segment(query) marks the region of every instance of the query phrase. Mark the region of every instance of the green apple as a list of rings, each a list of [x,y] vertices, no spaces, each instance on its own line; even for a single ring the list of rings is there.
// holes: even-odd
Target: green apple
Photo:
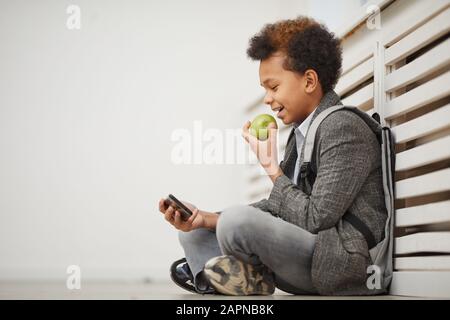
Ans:
[[[261,114],[257,116],[256,116],[252,122],[250,127],[249,132],[259,140],[266,140],[268,136],[268,129],[267,129],[270,123],[275,123],[275,128],[278,128],[277,123],[274,117],[268,114]]]

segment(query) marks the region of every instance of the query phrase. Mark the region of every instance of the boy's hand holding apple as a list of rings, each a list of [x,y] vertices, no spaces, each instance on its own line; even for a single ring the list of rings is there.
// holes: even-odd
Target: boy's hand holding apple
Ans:
[[[259,162],[273,181],[282,174],[281,168],[279,167],[278,158],[277,133],[277,124],[274,118],[271,115],[263,114],[256,117],[252,122],[248,121],[244,124],[242,134],[243,138],[249,143],[250,147],[257,157]]]

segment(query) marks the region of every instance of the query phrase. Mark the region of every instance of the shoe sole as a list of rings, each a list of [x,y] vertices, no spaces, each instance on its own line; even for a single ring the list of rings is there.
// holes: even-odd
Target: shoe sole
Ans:
[[[170,277],[173,282],[179,287],[187,291],[195,294],[208,295],[214,295],[218,294],[218,292],[205,290],[206,291],[201,291],[197,290],[193,284],[192,285],[188,284],[185,282],[179,283],[178,278],[174,276],[174,274],[176,267],[182,263],[186,263],[187,262],[185,258],[183,258],[178,260],[173,263],[172,264],[170,268]]]
[[[179,287],[187,291],[194,293],[198,293],[192,285],[192,287],[189,285],[184,286],[178,282],[173,273],[176,267],[177,266],[182,263],[185,263],[187,259],[183,258],[178,260],[173,263],[172,264],[170,268],[170,277],[173,282]]]

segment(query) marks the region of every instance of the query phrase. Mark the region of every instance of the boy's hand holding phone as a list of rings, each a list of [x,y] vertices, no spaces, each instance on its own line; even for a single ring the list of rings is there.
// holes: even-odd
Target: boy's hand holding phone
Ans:
[[[187,202],[183,202],[176,199],[173,195],[169,195],[166,199],[160,199],[159,204],[159,211],[165,215],[165,219],[170,223],[177,229],[186,232],[190,231],[195,229],[204,227],[204,219],[199,209],[195,206]]]

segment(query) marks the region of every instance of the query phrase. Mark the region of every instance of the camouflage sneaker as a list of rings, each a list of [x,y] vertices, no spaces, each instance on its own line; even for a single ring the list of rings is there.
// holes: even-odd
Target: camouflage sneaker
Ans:
[[[213,288],[214,287],[220,293],[228,295],[272,295],[275,289],[273,274],[267,267],[263,266],[259,267],[245,263],[230,255],[225,255],[210,259],[206,264],[204,270],[205,276]]]

